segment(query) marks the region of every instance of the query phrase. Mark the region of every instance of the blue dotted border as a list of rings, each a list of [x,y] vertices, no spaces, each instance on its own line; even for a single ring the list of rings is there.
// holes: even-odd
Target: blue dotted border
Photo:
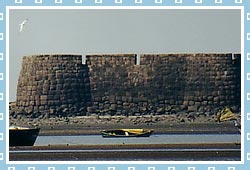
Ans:
[[[249,84],[250,76],[250,22],[250,0],[9,0],[4,2],[0,0],[0,169],[7,170],[84,170],[140,170],[193,170],[235,170],[250,169],[250,147],[248,146],[250,142],[250,126],[248,126],[250,119],[250,82]],[[6,82],[6,22],[6,6],[182,6],[196,6],[200,7],[205,6],[230,6],[234,7],[239,6],[244,9],[244,55],[242,55],[244,63],[244,89],[243,93],[244,97],[244,114],[242,113],[244,117],[244,130],[242,134],[244,137],[244,157],[243,164],[212,164],[214,165],[206,164],[173,164],[175,165],[167,164],[147,164],[147,161],[143,164],[126,163],[122,164],[104,163],[69,164],[56,164],[52,163],[44,164],[26,164],[18,163],[12,164],[7,162],[6,153],[6,115],[7,111],[6,104]]]

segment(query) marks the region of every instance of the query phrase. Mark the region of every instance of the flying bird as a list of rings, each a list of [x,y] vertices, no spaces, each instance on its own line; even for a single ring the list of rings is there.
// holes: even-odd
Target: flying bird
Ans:
[[[27,17],[26,19],[19,24],[19,32],[22,32],[24,28],[24,25],[27,23],[28,19]]]

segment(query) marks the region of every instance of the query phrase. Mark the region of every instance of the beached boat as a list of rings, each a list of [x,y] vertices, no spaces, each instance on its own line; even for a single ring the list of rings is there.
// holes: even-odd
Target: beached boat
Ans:
[[[41,128],[32,128],[16,126],[10,126],[9,129],[9,146],[33,146],[39,133],[40,129]]]
[[[115,129],[111,130],[102,130],[101,132],[102,136],[107,138],[110,137],[149,137],[153,132],[153,130],[149,129]]]

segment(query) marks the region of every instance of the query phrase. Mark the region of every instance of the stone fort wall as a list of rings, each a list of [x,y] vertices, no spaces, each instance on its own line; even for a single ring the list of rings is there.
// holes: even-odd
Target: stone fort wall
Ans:
[[[137,64],[137,55],[133,54],[95,55],[87,55],[83,63],[81,55],[43,55],[27,56],[23,58],[23,63],[18,82],[15,113],[31,114],[35,116],[45,115],[62,116],[85,115],[95,114],[100,115],[132,115],[155,114],[173,114],[179,112],[206,112],[210,114],[222,107],[229,106],[240,110],[241,90],[241,70],[240,55],[224,54],[199,54],[146,54],[140,55],[140,65]]]

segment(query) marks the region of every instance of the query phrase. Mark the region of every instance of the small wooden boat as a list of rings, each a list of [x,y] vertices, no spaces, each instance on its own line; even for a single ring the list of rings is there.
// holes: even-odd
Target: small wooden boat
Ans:
[[[33,146],[38,135],[40,130],[40,128],[32,128],[16,126],[10,126],[9,129],[9,146]]]
[[[149,129],[115,129],[111,130],[102,130],[101,132],[102,136],[106,138],[117,137],[149,137],[153,132],[153,130]]]

